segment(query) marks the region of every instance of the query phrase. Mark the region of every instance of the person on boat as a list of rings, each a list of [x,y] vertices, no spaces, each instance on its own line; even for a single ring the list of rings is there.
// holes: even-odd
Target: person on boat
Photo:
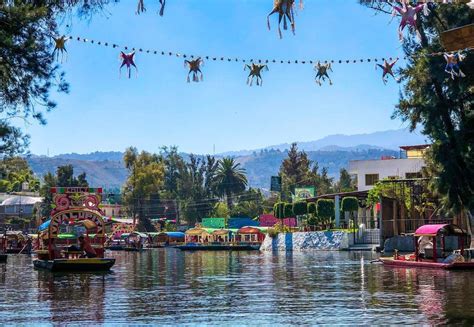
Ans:
[[[97,254],[93,247],[91,246],[90,241],[87,237],[87,240],[82,234],[79,238],[80,247],[81,251],[85,252],[85,256],[88,258],[96,258],[97,256]]]
[[[52,259],[57,259],[62,257],[61,253],[61,249],[56,245],[56,239],[54,238],[52,238],[46,241],[49,242],[49,243],[51,247],[51,253],[53,257]]]

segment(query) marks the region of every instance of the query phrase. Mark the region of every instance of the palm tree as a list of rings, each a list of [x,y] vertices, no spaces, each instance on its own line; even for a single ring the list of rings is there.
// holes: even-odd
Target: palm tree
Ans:
[[[232,195],[238,193],[245,191],[247,184],[247,178],[245,174],[245,169],[240,167],[240,163],[236,163],[234,159],[229,157],[219,160],[216,176],[217,186],[217,190],[221,196],[225,195],[229,209],[232,207]]]

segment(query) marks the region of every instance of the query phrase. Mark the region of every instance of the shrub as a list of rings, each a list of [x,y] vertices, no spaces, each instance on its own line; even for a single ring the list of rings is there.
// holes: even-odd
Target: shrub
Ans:
[[[315,215],[316,213],[316,203],[312,202],[307,204],[307,212],[308,214],[312,214]]]
[[[344,197],[342,200],[342,211],[347,212],[352,212],[357,211],[359,207],[357,198],[355,197]]]
[[[281,219],[285,218],[284,217],[284,213],[285,203],[281,202],[276,202],[274,206],[274,210],[273,214],[276,218]]]
[[[297,202],[293,203],[292,212],[293,210],[294,215],[298,216],[307,214],[307,206],[306,202],[302,201]]]
[[[333,219],[334,215],[334,202],[333,200],[323,199],[319,199],[317,202],[317,215],[320,220],[325,221],[329,221]]]
[[[290,203],[286,203],[284,206],[284,218],[289,218],[294,216],[293,207],[294,206]]]

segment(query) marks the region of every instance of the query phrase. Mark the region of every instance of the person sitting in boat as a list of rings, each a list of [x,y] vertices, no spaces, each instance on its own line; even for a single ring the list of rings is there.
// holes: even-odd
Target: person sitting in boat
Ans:
[[[80,248],[81,251],[85,252],[85,257],[90,258],[96,258],[97,256],[97,254],[93,247],[91,246],[90,241],[87,237],[87,240],[82,234],[79,238]]]

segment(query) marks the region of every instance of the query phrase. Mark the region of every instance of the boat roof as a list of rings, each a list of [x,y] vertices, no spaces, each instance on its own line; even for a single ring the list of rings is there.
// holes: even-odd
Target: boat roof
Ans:
[[[427,224],[429,225],[424,225],[418,228],[415,232],[415,236],[435,236],[441,233],[443,234],[450,235],[462,235],[466,233],[459,227],[455,225],[449,224]]]

